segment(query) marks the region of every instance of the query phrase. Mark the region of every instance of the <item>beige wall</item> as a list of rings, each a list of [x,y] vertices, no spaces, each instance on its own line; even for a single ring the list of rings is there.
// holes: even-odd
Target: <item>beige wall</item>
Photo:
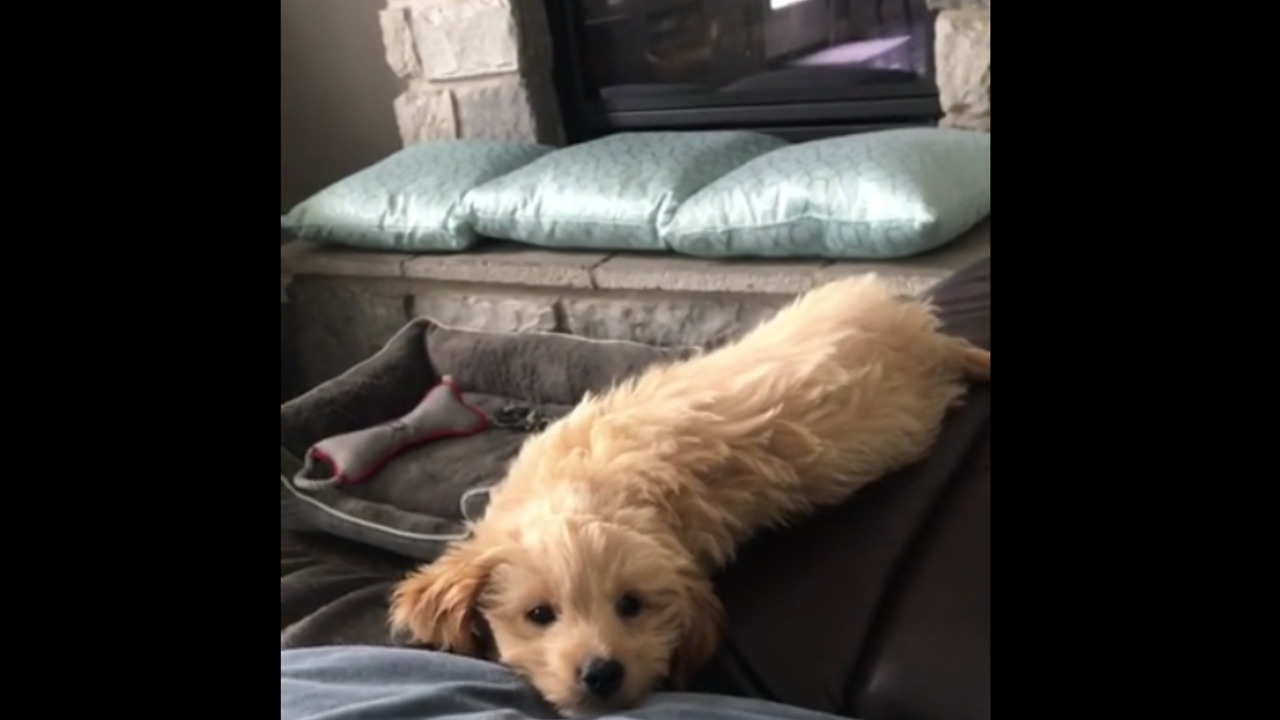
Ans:
[[[386,64],[377,15],[386,0],[281,0],[281,212],[319,189],[397,150],[401,146],[393,112],[393,99],[403,88]]]

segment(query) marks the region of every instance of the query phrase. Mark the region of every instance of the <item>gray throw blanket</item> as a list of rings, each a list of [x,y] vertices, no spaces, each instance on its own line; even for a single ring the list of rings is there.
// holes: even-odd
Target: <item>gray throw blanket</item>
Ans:
[[[555,720],[562,717],[544,702],[534,689],[512,671],[492,663],[440,653],[377,647],[352,646],[298,649],[281,652],[281,720],[423,720],[427,718],[449,718],[453,720]],[[836,716],[765,701],[692,693],[657,693],[638,708],[600,715],[596,720],[841,720]]]

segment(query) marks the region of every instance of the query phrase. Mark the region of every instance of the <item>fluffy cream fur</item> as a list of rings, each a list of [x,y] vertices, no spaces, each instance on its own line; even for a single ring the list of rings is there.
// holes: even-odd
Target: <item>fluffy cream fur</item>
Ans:
[[[469,538],[405,579],[394,592],[390,623],[428,645],[465,654],[488,655],[522,673],[553,704],[568,714],[633,705],[665,679],[678,686],[711,657],[719,640],[724,615],[708,576],[733,558],[737,546],[760,529],[797,519],[818,506],[840,503],[864,485],[921,458],[933,444],[946,411],[964,395],[967,378],[989,379],[989,353],[941,333],[933,308],[925,302],[900,298],[874,276],[837,281],[811,291],[736,342],[686,361],[656,367],[600,395],[588,396],[569,414],[526,442]],[[615,691],[589,693],[581,672],[592,659],[616,660],[626,672]]]

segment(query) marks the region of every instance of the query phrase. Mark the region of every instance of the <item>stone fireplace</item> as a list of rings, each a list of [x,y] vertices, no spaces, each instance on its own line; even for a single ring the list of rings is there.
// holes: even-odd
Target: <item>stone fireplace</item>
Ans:
[[[565,120],[552,71],[555,48],[545,0],[389,0],[380,17],[387,62],[394,72],[406,81],[406,90],[395,100],[395,116],[404,144],[436,139],[466,138],[523,139],[558,145],[565,141]],[[933,63],[943,126],[990,131],[990,0],[927,0],[926,5],[934,14]]]
[[[905,293],[915,293],[989,253],[989,219],[943,250],[895,262],[804,260],[708,261],[699,258],[603,252],[557,252],[497,242],[464,253],[419,255],[335,249],[294,241],[282,245],[282,394],[291,396],[337,374],[372,354],[411,318],[426,316],[448,325],[501,332],[537,330],[663,345],[709,345],[767,317],[802,291],[838,277],[876,271]],[[407,84],[393,106],[404,144],[459,137],[530,140],[556,145],[570,141],[551,58],[564,56],[563,44],[553,42],[556,0],[389,0],[380,17],[388,64]],[[981,131],[990,130],[990,0],[927,0],[929,14],[915,19],[932,25],[936,109],[929,122]],[[717,4],[723,0],[646,0],[645,11],[665,2]],[[786,7],[815,0],[752,0]],[[745,7],[743,0],[724,0],[720,7]],[[571,0],[609,4],[619,0]]]

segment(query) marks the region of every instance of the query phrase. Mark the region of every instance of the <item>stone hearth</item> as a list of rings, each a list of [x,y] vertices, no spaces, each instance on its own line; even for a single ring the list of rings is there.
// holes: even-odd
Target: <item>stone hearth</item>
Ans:
[[[296,240],[281,247],[282,297],[282,346],[298,349],[283,355],[298,386],[285,391],[297,392],[335,375],[376,351],[396,330],[413,317],[428,316],[445,324],[499,332],[532,331],[564,332],[593,338],[629,340],[664,345],[712,345],[744,325],[764,319],[799,292],[843,276],[877,271],[904,294],[915,293],[990,253],[990,226],[988,220],[948,246],[924,255],[894,262],[839,262],[816,260],[765,261],[753,260],[716,261],[652,254],[554,252],[501,243],[453,255],[376,253],[320,248]]]
[[[407,90],[395,100],[395,114],[404,144],[437,139],[472,138],[519,139],[558,144],[563,136],[555,90],[550,74],[551,42],[543,0],[390,0],[380,15],[387,61],[394,72],[407,81]],[[990,0],[928,0],[928,6],[937,12],[935,52],[940,99],[945,115],[942,126],[990,131]]]

